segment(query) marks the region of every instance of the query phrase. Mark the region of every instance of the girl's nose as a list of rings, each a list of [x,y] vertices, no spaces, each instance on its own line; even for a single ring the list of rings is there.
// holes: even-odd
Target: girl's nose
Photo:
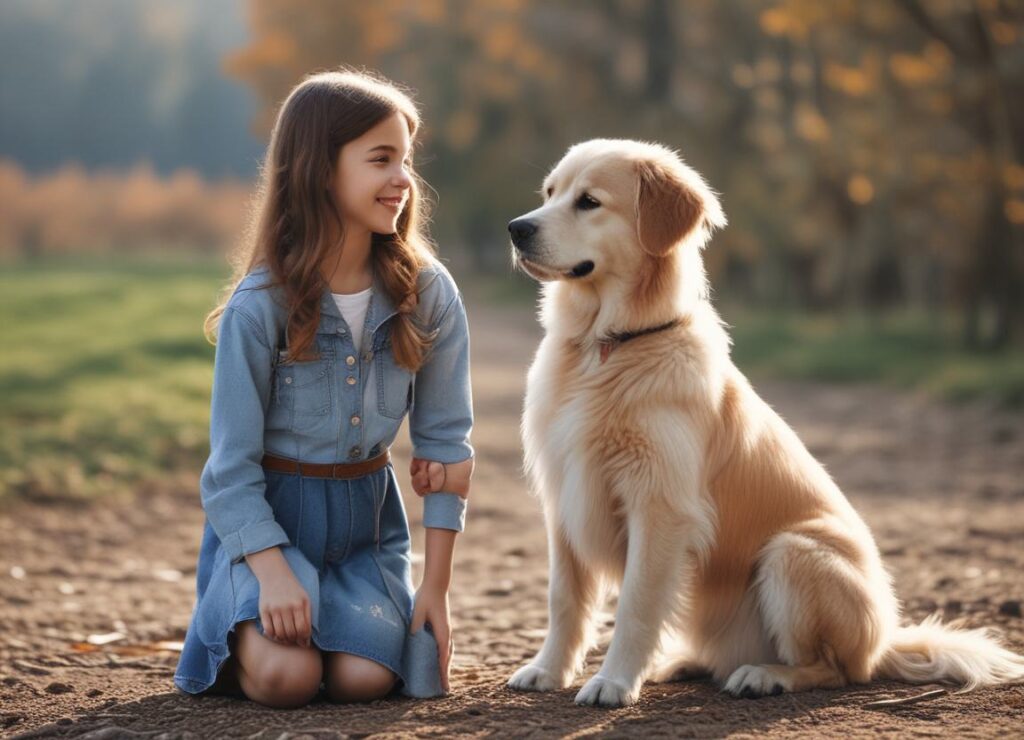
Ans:
[[[412,181],[408,171],[403,168],[392,178],[392,183],[395,187],[399,187],[405,189],[411,187]]]

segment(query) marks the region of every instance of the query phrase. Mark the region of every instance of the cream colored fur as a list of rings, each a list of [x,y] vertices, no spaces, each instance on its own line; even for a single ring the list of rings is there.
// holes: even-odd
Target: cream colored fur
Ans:
[[[614,635],[601,669],[577,694],[576,703],[618,706],[635,702],[644,679],[665,680],[709,674],[734,695],[753,696],[862,682],[881,676],[913,681],[949,680],[970,688],[1024,678],[1024,659],[1004,648],[985,631],[961,632],[933,621],[901,629],[899,604],[868,527],[788,425],[759,397],[729,357],[730,340],[709,300],[700,252],[713,230],[726,224],[719,201],[697,173],[664,146],[623,140],[594,140],[572,147],[544,181],[545,204],[525,217],[538,227],[528,250],[516,250],[516,263],[543,283],[541,321],[546,331],[529,372],[522,425],[526,470],[543,507],[548,532],[550,568],[549,632],[537,656],[510,678],[510,687],[527,690],[553,690],[571,685],[593,640],[592,618],[608,585],[620,586]],[[659,325],[676,317],[681,325],[620,344],[601,363],[600,338]],[[591,260],[593,272],[571,278],[574,265]],[[600,204],[584,211],[578,204],[584,192]]]

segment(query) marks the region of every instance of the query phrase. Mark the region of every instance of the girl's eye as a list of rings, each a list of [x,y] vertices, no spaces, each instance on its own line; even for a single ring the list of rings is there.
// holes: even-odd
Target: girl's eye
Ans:
[[[587,193],[583,193],[577,200],[575,204],[576,208],[580,210],[592,210],[600,207],[601,203]]]
[[[384,156],[371,160],[372,163],[389,163],[391,159],[387,156]],[[407,168],[411,168],[413,164],[411,160],[403,160],[403,167]]]

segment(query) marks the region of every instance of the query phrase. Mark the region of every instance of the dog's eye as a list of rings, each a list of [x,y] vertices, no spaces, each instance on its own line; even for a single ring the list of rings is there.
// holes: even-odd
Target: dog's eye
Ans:
[[[582,210],[591,210],[600,207],[601,203],[588,194],[584,192],[577,200],[575,204],[576,208]]]

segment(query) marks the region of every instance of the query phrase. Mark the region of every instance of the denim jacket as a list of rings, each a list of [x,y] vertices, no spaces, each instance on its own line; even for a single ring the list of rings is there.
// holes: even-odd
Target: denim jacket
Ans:
[[[468,327],[462,296],[447,269],[434,259],[419,275],[417,315],[425,329],[437,332],[422,368],[415,374],[397,365],[392,352],[388,319],[397,313],[377,277],[363,327],[348,327],[326,287],[321,300],[321,317],[315,340],[321,359],[287,364],[283,363],[286,314],[281,289],[267,286],[270,269],[261,266],[246,275],[227,302],[219,324],[211,401],[210,453],[200,479],[202,505],[210,523],[233,564],[247,554],[290,542],[265,497],[265,479],[261,461],[263,452],[315,463],[356,462],[375,457],[392,443],[408,411],[414,456],[446,463],[460,462],[474,455],[469,440],[472,423]],[[424,526],[463,531],[466,501],[453,493],[439,492],[424,496]],[[350,332],[363,331],[362,352],[357,355]]]

